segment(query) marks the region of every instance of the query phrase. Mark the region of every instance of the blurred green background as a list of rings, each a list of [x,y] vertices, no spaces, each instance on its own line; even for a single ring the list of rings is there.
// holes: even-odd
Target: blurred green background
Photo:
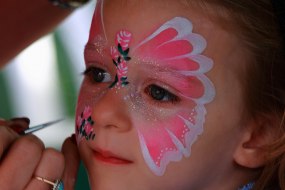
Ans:
[[[47,147],[52,147],[60,150],[63,140],[74,132],[75,109],[77,96],[82,78],[81,74],[84,69],[83,49],[88,37],[89,29],[95,4],[95,1],[76,11],[73,15],[61,24],[53,33],[46,36],[34,43],[8,64],[4,69],[0,70],[0,85],[1,89],[0,98],[0,118],[8,119],[14,117],[28,116],[31,121],[31,126],[64,117],[65,121],[54,126],[36,133],[44,142]],[[89,190],[88,180],[84,166],[81,163],[76,186],[77,190]]]

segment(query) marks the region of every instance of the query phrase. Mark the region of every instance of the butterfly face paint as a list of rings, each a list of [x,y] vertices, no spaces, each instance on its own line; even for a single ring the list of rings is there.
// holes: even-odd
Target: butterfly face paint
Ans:
[[[97,105],[104,96],[106,89],[111,90],[115,86],[127,86],[124,91],[119,91],[115,101],[124,101],[124,106],[127,106],[129,113],[129,117],[134,128],[137,132],[143,157],[150,170],[156,175],[160,176],[164,174],[168,165],[174,161],[180,161],[183,157],[189,157],[191,153],[191,146],[202,132],[206,114],[205,104],[211,102],[215,95],[215,90],[212,83],[205,74],[213,67],[213,61],[202,54],[207,45],[206,40],[200,35],[192,32],[193,28],[191,21],[185,18],[176,17],[166,22],[155,31],[145,31],[149,34],[147,38],[140,40],[130,48],[130,40],[135,37],[135,34],[121,28],[115,36],[115,45],[107,46],[108,42],[103,20],[103,1],[99,1],[90,32],[89,41],[84,55],[88,58],[87,67],[93,67],[93,62],[88,60],[95,60],[96,73],[101,73],[96,76],[96,85],[84,83],[81,89],[83,95],[80,99],[79,111],[85,105],[89,105],[95,109]],[[109,65],[116,66],[116,73],[107,72]],[[98,79],[99,76],[109,76],[102,79]],[[178,103],[170,103],[165,106],[163,104],[174,101]],[[94,126],[96,128],[96,120]]]

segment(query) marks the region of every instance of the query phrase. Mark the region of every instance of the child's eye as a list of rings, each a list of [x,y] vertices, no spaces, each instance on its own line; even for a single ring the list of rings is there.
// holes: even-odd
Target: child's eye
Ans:
[[[157,101],[163,102],[167,103],[168,102],[174,103],[179,101],[181,99],[175,95],[171,93],[165,89],[154,84],[150,84],[145,90],[146,93],[153,99]]]
[[[92,66],[92,67],[87,68],[84,72],[85,77],[86,76],[89,76],[92,80],[93,81],[99,83],[105,82],[109,82],[112,81],[111,76],[111,75],[104,70],[100,68]]]

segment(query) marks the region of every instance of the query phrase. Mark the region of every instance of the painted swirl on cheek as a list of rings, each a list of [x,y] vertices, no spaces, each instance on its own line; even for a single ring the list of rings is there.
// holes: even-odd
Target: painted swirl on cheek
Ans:
[[[178,112],[175,114],[158,122],[149,123],[142,121],[138,121],[136,126],[138,133],[143,156],[148,166],[154,174],[160,176],[165,173],[167,165],[173,161],[180,161],[184,156],[189,158],[191,151],[191,146],[202,132],[206,114],[205,104],[210,102],[214,99],[215,93],[215,89],[212,83],[205,74],[213,67],[213,61],[209,58],[201,54],[205,49],[207,44],[205,39],[199,34],[192,33],[193,28],[192,24],[187,18],[175,17],[163,25],[156,31],[140,43],[134,49],[133,56],[144,62],[151,62],[155,63],[161,67],[164,67],[181,76],[185,79],[178,88],[181,93],[179,95],[184,98],[189,102],[189,111]],[[175,83],[170,81],[165,80],[168,83]]]

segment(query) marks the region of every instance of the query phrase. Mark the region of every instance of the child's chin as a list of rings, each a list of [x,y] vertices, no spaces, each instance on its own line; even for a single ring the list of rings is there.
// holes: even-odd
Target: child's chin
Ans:
[[[92,190],[144,190],[150,190],[149,186],[151,182],[147,183],[146,184],[145,177],[141,176],[137,170],[136,171],[131,169],[127,172],[123,171],[119,173],[119,170],[115,171],[102,171],[102,167],[96,171],[96,169],[91,172],[89,176],[90,186]]]
[[[114,178],[114,177],[103,179],[91,181],[90,184],[92,190],[129,190],[127,189],[142,190],[146,188],[133,187],[135,186],[129,181],[133,181],[130,179],[129,180],[126,178],[122,178],[118,176],[119,177]],[[140,182],[138,181],[137,181],[138,183]]]

